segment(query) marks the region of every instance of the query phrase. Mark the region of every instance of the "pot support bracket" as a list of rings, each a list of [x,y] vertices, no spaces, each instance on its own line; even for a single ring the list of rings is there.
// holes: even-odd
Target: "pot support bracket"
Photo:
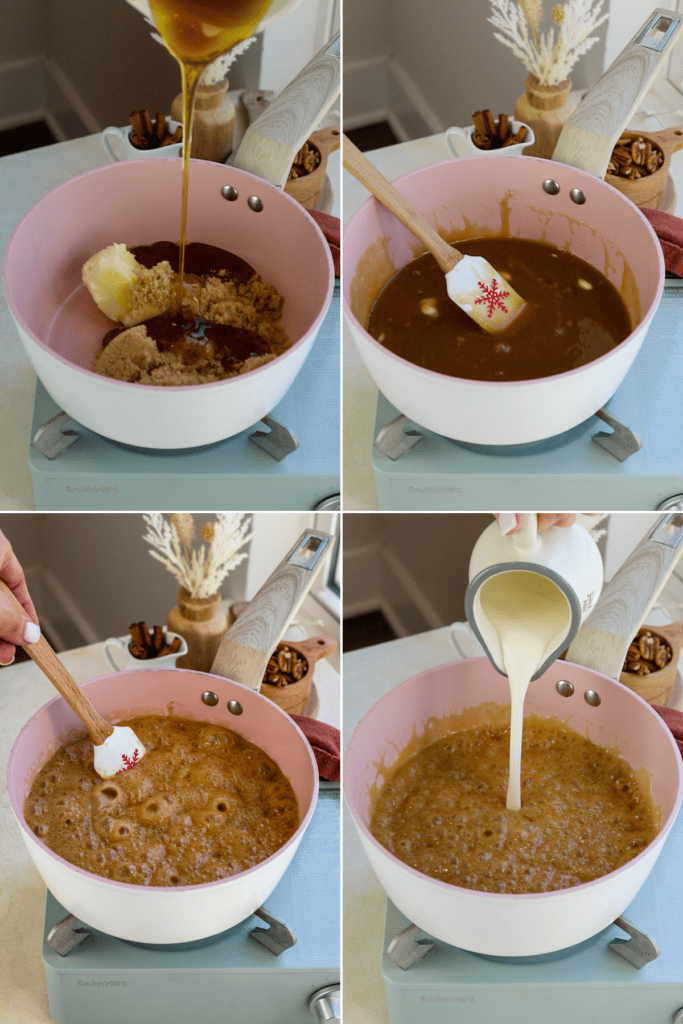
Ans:
[[[645,933],[640,931],[624,917],[620,916],[615,920],[614,924],[631,935],[630,939],[617,938],[608,944],[608,948],[626,960],[639,970],[648,963],[656,959],[661,953],[658,943]]]
[[[617,460],[623,462],[642,448],[642,441],[631,429],[613,416],[605,409],[600,409],[594,414],[612,428],[612,432],[600,431],[592,436],[592,441],[601,447]],[[425,436],[416,428],[407,429],[410,419],[402,414],[385,425],[377,434],[374,441],[374,447],[394,462],[416,446]],[[498,453],[504,452],[504,448],[497,448]]]

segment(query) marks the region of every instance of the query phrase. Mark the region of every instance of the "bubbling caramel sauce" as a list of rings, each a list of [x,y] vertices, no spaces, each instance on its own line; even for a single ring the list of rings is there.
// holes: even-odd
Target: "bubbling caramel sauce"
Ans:
[[[559,721],[531,715],[526,718],[522,754],[522,810],[506,809],[510,737],[509,726],[482,726],[453,733],[431,743],[401,765],[388,777],[375,800],[370,825],[371,834],[391,853],[411,867],[441,881],[475,890],[505,893],[535,893],[567,888],[599,878],[633,859],[656,837],[658,826],[651,797],[641,789],[634,771],[623,758],[583,737]]]
[[[64,745],[40,770],[25,801],[24,814],[28,826],[51,850],[78,867],[104,877],[131,884],[159,886],[195,885],[213,881],[247,870],[276,852],[295,832],[299,824],[299,807],[293,788],[273,759],[261,748],[219,724],[176,717],[151,715],[138,717],[118,724],[130,726],[148,751],[136,767],[104,781],[93,769],[93,743],[87,736]]]

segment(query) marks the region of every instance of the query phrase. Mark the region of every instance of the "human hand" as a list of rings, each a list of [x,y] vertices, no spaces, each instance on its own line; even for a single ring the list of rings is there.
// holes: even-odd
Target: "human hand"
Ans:
[[[40,636],[40,628],[37,624],[37,614],[28,592],[23,570],[15,555],[7,538],[0,531],[0,578],[5,582],[24,609],[26,615],[20,615],[5,593],[0,592],[0,666],[9,664],[14,660],[16,645],[36,642]]]
[[[573,525],[576,520],[577,513],[537,513],[537,531],[540,533],[548,529],[552,526],[569,527]],[[516,532],[521,528],[525,513],[496,513],[495,517],[498,523],[501,534],[505,536]],[[587,515],[595,515],[598,513],[583,513]]]

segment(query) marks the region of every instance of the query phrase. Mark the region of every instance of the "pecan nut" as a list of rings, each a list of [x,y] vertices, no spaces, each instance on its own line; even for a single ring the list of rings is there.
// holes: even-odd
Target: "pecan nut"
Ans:
[[[655,173],[664,163],[664,154],[659,148],[640,136],[633,139],[623,136],[618,141],[612,152],[608,166],[607,173],[633,180]]]
[[[656,672],[665,667],[673,659],[673,652],[670,645],[663,639],[653,634],[651,630],[643,628],[629,646],[624,664],[623,671],[643,676]]]

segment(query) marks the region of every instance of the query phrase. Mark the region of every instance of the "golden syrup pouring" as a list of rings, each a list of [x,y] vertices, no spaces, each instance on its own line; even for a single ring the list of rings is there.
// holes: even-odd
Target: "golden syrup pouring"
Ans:
[[[181,66],[183,106],[183,164],[179,274],[174,306],[176,311],[182,308],[183,278],[185,256],[188,183],[195,94],[198,83],[205,68],[220,56],[250,36],[269,8],[273,0],[150,0],[150,5],[157,28],[168,49]]]

